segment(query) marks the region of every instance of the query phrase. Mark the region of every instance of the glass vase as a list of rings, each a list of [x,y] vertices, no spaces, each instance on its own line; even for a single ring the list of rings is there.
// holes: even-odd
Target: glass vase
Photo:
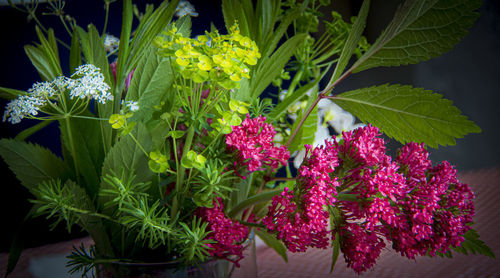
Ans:
[[[256,245],[253,233],[251,233],[249,238],[244,244],[243,259],[239,261],[240,267],[237,267],[232,263],[226,260],[214,260],[187,267],[183,267],[178,263],[171,262],[159,263],[133,263],[115,262],[98,265],[95,270],[97,278],[113,278],[118,277],[141,278],[147,278],[151,277],[160,278],[241,278],[257,278]]]

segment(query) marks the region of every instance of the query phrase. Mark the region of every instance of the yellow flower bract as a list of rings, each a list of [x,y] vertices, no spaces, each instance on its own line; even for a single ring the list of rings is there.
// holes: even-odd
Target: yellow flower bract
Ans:
[[[157,37],[154,42],[154,45],[161,49],[158,55],[175,58],[172,61],[176,64],[174,68],[180,72],[184,78],[189,78],[196,82],[212,81],[227,89],[231,89],[239,87],[239,82],[244,78],[250,79],[250,71],[249,67],[257,64],[257,60],[261,57],[257,44],[249,38],[240,34],[236,23],[230,30],[229,35],[220,35],[217,31],[213,32],[206,32],[206,35],[199,36],[195,39],[188,38],[179,33],[175,27],[163,33],[168,37]]]

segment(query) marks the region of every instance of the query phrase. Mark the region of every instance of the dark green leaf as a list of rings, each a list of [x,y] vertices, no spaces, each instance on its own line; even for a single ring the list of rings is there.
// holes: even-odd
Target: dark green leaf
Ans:
[[[167,93],[172,92],[171,83],[172,85],[173,76],[169,60],[160,58],[155,54],[152,46],[150,46],[148,51],[139,65],[136,70],[138,74],[134,74],[131,85],[126,97],[127,100],[138,100],[139,110],[135,112],[132,119],[134,120],[146,122],[151,119],[154,107],[167,97]]]
[[[60,120],[60,127],[63,143],[66,149],[71,152],[74,165],[76,159],[76,162],[79,174],[84,180],[79,180],[80,176],[78,178],[80,186],[84,187],[93,200],[98,193],[100,180],[100,172],[104,157],[104,153],[102,143],[102,139],[99,128],[100,121],[74,118],[71,118],[67,120]],[[70,138],[70,133],[73,140],[74,148],[72,148]]]
[[[286,249],[282,242],[278,240],[272,235],[264,231],[262,231],[258,229],[256,229],[256,235],[263,240],[264,243],[275,250],[277,254],[281,256],[285,262],[288,262],[287,253],[286,254]]]
[[[356,72],[379,66],[395,66],[413,64],[439,56],[448,51],[468,33],[466,29],[470,28],[479,15],[476,11],[481,6],[481,0],[435,0],[431,1],[425,0],[410,0],[404,2],[398,9],[392,21],[373,45],[352,67]]]
[[[284,43],[268,58],[263,57],[261,61],[259,61],[257,67],[251,75],[249,97],[252,99],[257,98],[271,83],[274,80],[281,74],[281,71],[285,66],[299,45],[303,42],[306,37],[306,34],[297,34]]]
[[[366,20],[368,13],[370,4],[370,0],[365,0],[363,3],[355,22],[353,24],[343,48],[338,62],[335,68],[335,70],[327,86],[329,86],[340,77],[343,72],[356,48],[361,37],[366,24]]]
[[[232,208],[230,212],[229,211],[228,216],[232,217],[236,216],[236,215],[252,205],[263,202],[266,202],[270,200],[275,196],[280,194],[283,190],[272,190],[274,191],[269,191],[254,195],[244,200]]]
[[[291,153],[303,149],[305,144],[313,145],[314,141],[318,123],[318,109],[317,104],[303,123],[300,129],[296,134],[289,146],[288,149]],[[304,111],[307,111],[314,102],[316,98],[317,94],[317,88],[311,94],[309,98],[308,103]],[[298,116],[291,129],[293,134],[299,123],[305,115],[301,111]]]
[[[48,35],[48,41],[45,37],[41,31],[37,26],[36,28],[37,34],[41,44],[35,46],[27,45],[24,48],[26,53],[30,60],[37,70],[44,81],[52,81],[57,77],[62,75],[62,70],[60,64],[57,47],[55,40],[54,33],[52,29],[49,30]]]
[[[49,150],[38,145],[12,139],[0,139],[0,154],[6,163],[20,181],[22,185],[31,191],[40,183],[43,181],[56,178],[67,179],[70,174],[66,165],[61,159],[56,156]]]
[[[79,33],[77,29],[75,29],[72,36],[70,52],[70,58],[69,62],[70,70],[69,72],[72,74],[74,73],[76,68],[82,64],[81,50],[80,45]]]
[[[129,53],[129,43],[132,25],[133,19],[132,4],[132,0],[123,0],[122,25],[119,46],[118,50],[117,71],[116,78],[117,84],[121,84],[123,79],[124,81],[128,73],[123,70],[126,69],[126,62],[127,62],[126,58]]]
[[[460,138],[469,133],[477,133],[481,131],[479,127],[462,115],[459,109],[451,104],[451,100],[443,99],[442,95],[420,88],[413,88],[409,86],[387,84],[350,91],[331,98],[332,100],[344,109],[352,113],[365,123],[371,123],[390,137],[394,138],[402,143],[406,143],[411,141],[422,142],[432,147],[438,147],[438,145],[455,145],[455,138]]]

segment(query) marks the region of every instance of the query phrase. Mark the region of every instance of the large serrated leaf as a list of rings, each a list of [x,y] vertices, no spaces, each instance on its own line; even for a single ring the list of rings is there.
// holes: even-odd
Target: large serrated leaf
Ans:
[[[460,110],[452,104],[451,100],[443,99],[442,95],[426,90],[409,86],[384,84],[380,86],[375,86],[347,92],[330,98],[344,109],[352,113],[364,122],[371,123],[389,136],[403,143],[412,141],[424,143],[432,147],[438,147],[438,145],[455,145],[455,138],[460,138],[469,133],[477,133],[481,131],[479,127],[462,115]]]
[[[106,177],[108,175],[114,176],[115,175],[128,177],[131,173],[136,175],[134,182],[146,182],[150,181],[153,174],[149,169],[148,164],[148,158],[141,149],[142,147],[149,151],[151,147],[151,137],[148,131],[144,125],[138,122],[132,134],[141,145],[140,146],[134,141],[132,137],[128,135],[124,137],[113,146],[106,156],[102,168],[102,177]],[[101,181],[101,190],[110,186],[107,182]],[[103,204],[107,201],[101,198],[100,203]]]
[[[373,45],[353,66],[354,72],[358,72],[367,69],[379,66],[395,66],[413,64],[439,56],[448,51],[468,33],[466,29],[470,28],[479,15],[476,11],[482,3],[478,0],[409,0],[399,7],[392,21]]]
[[[69,178],[69,172],[66,164],[49,150],[38,145],[12,139],[0,139],[0,155],[4,160],[20,181],[22,185],[26,187],[30,191],[40,183],[40,182],[56,178],[63,180]]]
[[[144,56],[136,70],[138,74],[134,74],[131,85],[127,94],[126,100],[133,100],[138,101],[139,110],[135,112],[132,119],[136,121],[141,121],[146,122],[151,119],[154,106],[158,105],[161,101],[165,99],[167,93],[173,91],[171,86],[173,79],[173,74],[169,59],[163,59],[158,57],[151,46]]]

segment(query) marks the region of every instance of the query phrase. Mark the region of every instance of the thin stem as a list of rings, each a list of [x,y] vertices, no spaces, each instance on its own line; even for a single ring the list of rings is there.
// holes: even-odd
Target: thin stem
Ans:
[[[110,2],[109,1],[105,1],[105,18],[104,25],[103,29],[102,34],[105,34],[106,33],[107,23],[108,25],[109,11]]]
[[[352,73],[353,67],[346,72],[342,75],[334,82],[321,91],[321,92],[315,100],[314,102],[309,108],[304,115],[294,131],[293,131],[285,145],[289,147],[294,138],[304,123],[305,121],[312,111],[322,98],[325,98],[328,93],[336,86],[348,76]]]
[[[176,193],[173,199],[171,214],[172,219],[173,218],[177,215],[178,209],[178,195],[181,190],[182,186],[183,182],[184,184],[185,169],[182,165],[182,163],[180,163],[177,173],[176,189]],[[190,150],[195,131],[195,123],[192,123],[188,130],[183,150],[181,161],[183,157],[187,156],[187,154]]]
[[[129,134],[133,140],[141,150],[146,156],[147,157],[149,157],[149,155],[145,150],[143,147],[138,141],[132,133],[129,133]]]

